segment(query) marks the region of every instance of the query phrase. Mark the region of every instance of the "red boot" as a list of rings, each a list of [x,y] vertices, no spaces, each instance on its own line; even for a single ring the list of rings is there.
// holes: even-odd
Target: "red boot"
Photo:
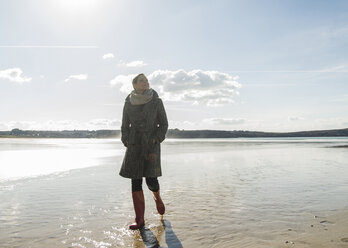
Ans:
[[[156,191],[158,192],[153,192],[153,196],[156,203],[156,207],[159,214],[162,215],[165,213],[165,207],[163,202],[160,196],[160,190]]]
[[[134,230],[142,228],[145,224],[144,218],[145,206],[145,201],[143,192],[142,190],[140,191],[132,192],[133,204],[135,212],[136,217],[135,219],[135,223],[132,224],[128,227],[133,230]]]

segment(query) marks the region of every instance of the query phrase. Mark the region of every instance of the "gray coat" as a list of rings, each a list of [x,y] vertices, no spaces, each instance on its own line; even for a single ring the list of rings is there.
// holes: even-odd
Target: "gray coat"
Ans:
[[[158,177],[162,175],[161,169],[160,150],[160,144],[165,138],[168,127],[168,123],[166,113],[162,101],[158,96],[157,92],[154,91],[153,99],[148,103],[141,105],[131,105],[128,94],[124,104],[121,131],[121,141],[127,148],[119,174],[123,177],[129,178]],[[154,153],[156,157],[151,157],[154,159],[148,159],[148,154]],[[152,142],[153,138],[157,141],[154,145]]]

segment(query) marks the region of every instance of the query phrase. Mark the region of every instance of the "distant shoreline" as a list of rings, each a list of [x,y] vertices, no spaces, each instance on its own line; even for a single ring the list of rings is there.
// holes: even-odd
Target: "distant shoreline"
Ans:
[[[289,132],[272,132],[250,131],[236,130],[232,131],[216,130],[189,130],[169,129],[166,136],[168,138],[264,138],[287,137],[348,137],[348,128],[343,129],[321,130]],[[74,130],[52,131],[26,130],[13,129],[10,131],[0,131],[0,138],[119,138],[121,134],[120,130]]]

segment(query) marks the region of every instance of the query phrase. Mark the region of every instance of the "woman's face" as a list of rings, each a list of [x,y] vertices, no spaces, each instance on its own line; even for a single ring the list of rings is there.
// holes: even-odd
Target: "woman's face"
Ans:
[[[133,85],[134,89],[138,92],[142,93],[147,89],[149,89],[149,84],[147,78],[144,76],[142,75],[138,77],[137,82],[137,83]]]

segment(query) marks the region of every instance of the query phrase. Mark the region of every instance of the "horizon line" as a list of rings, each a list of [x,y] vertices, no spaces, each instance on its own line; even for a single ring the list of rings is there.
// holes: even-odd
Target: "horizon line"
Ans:
[[[283,133],[303,132],[318,131],[328,131],[339,130],[348,129],[348,127],[344,128],[324,129],[305,130],[297,131],[265,131],[245,130],[228,130],[200,129],[187,129],[171,128],[167,130],[176,130],[176,129],[180,131],[215,131],[232,132],[237,131],[250,132],[254,132]],[[10,130],[0,130],[0,132],[9,132],[13,130],[14,129],[18,129],[22,131],[51,131],[55,132],[70,131],[106,131],[104,130],[111,131],[122,131],[119,129],[91,129],[93,130],[85,129],[74,129],[54,130],[42,130],[26,129],[14,128]]]

